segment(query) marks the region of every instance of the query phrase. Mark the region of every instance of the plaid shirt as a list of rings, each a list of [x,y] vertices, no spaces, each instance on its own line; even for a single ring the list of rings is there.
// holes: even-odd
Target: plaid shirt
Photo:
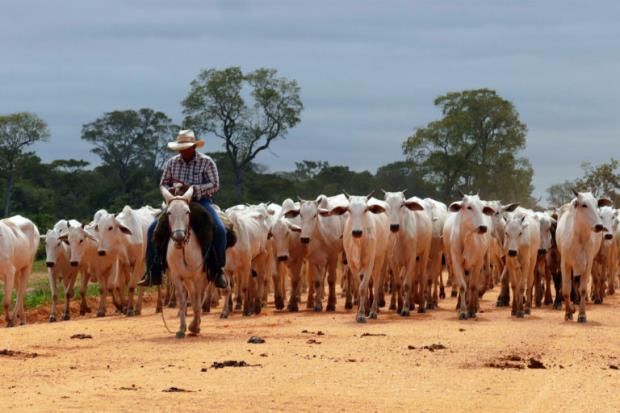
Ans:
[[[169,187],[178,182],[193,186],[194,191],[193,198],[199,200],[212,197],[213,194],[219,190],[219,177],[217,167],[212,158],[202,153],[196,152],[195,157],[188,162],[184,161],[180,154],[171,158],[166,162],[160,184]]]

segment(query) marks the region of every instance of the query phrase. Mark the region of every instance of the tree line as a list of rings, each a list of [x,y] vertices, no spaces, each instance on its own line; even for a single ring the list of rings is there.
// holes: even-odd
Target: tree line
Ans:
[[[525,148],[527,129],[513,104],[488,88],[447,93],[435,99],[434,104],[441,112],[441,117],[414,131],[402,144],[403,158],[378,168],[376,172],[354,171],[343,165],[332,165],[322,160],[300,160],[293,171],[273,172],[255,161],[256,156],[276,143],[301,121],[303,106],[297,82],[279,76],[275,69],[260,69],[246,73],[236,66],[223,69],[205,69],[191,82],[187,96],[181,102],[184,118],[179,126],[165,113],[149,108],[110,111],[82,126],[81,138],[92,145],[91,151],[99,157],[100,163],[94,166],[81,159],[63,159],[45,163],[29,148],[33,143],[49,139],[50,133],[45,121],[32,113],[23,112],[0,116],[0,183],[2,187],[3,215],[21,214],[30,217],[42,228],[49,228],[60,218],[72,218],[87,222],[100,207],[116,212],[124,206],[160,205],[161,201],[158,185],[165,160],[173,154],[166,150],[166,142],[173,140],[179,128],[191,128],[200,136],[215,136],[222,141],[222,151],[209,154],[215,159],[220,173],[221,189],[214,200],[223,207],[242,202],[253,203],[268,201],[280,202],[285,198],[311,198],[320,193],[333,194],[343,192],[364,194],[380,190],[408,190],[409,194],[450,202],[458,197],[458,192],[479,192],[482,198],[508,202],[517,200],[528,207],[536,207],[538,202],[532,195],[533,168],[522,153]],[[620,175],[618,162],[612,159],[609,163],[598,166],[584,165],[584,177],[548,188],[549,204],[558,205],[570,198],[571,188],[586,190],[594,188],[618,202],[620,192]]]

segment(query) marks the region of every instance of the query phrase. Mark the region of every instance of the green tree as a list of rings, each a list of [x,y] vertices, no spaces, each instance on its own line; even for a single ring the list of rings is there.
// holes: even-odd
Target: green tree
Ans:
[[[165,146],[174,134],[177,128],[166,114],[146,108],[137,111],[131,110],[109,112],[94,121],[83,126],[82,133],[82,139],[94,145],[92,152],[98,155],[103,162],[103,167],[114,176],[122,194],[128,195],[129,185],[138,173],[146,175],[151,185],[158,183],[159,175]]]
[[[435,99],[434,104],[441,109],[442,118],[431,122],[425,127],[417,129],[414,134],[406,139],[403,144],[403,150],[408,159],[418,165],[427,180],[434,185],[441,200],[448,201],[455,198],[459,190],[466,192],[480,192],[483,197],[509,200],[516,199],[527,199],[531,204],[532,179],[533,171],[528,160],[519,156],[519,152],[525,148],[527,128],[521,121],[513,104],[497,95],[495,91],[488,89],[480,89],[449,93]]]
[[[616,205],[620,205],[620,162],[612,158],[609,162],[604,163],[594,166],[590,163],[586,162],[582,163],[583,176],[572,181],[566,181],[561,184],[557,184],[553,185],[547,189],[547,199],[550,206],[560,206],[568,202],[574,198],[573,189],[582,192],[590,191],[597,197],[607,197]]]
[[[24,154],[24,149],[38,141],[45,141],[49,136],[49,131],[46,122],[33,113],[22,112],[0,116],[0,167],[4,173],[6,180],[4,203],[4,217],[9,216],[11,205],[11,198],[14,186],[15,173],[20,159]]]
[[[285,137],[288,131],[300,122],[300,114],[303,107],[299,94],[300,89],[296,81],[277,76],[277,70],[262,68],[250,73],[244,74],[239,67],[230,67],[222,70],[210,69],[201,71],[196,79],[191,82],[189,94],[182,102],[185,116],[184,125],[200,134],[208,132],[223,140],[223,145],[230,161],[235,180],[237,203],[243,199],[244,175],[257,155],[268,148],[274,139]]]

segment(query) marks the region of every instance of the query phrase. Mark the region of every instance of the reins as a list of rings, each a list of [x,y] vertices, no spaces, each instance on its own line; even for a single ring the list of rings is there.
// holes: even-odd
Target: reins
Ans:
[[[182,254],[183,262],[185,268],[190,270],[190,272],[194,272],[198,270],[198,268],[194,269],[189,269],[186,257],[185,248],[188,243],[189,243],[191,235],[191,213],[190,213],[187,227],[185,231],[185,235],[184,239],[180,242],[178,242],[172,238],[172,230],[170,234],[170,239],[174,244],[175,248],[182,250]],[[189,207],[190,203],[182,197],[176,197],[169,202],[171,202],[176,200],[180,200],[186,203]]]

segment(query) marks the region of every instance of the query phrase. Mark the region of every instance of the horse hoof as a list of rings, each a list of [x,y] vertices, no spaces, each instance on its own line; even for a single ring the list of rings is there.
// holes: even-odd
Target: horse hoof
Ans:
[[[49,320],[50,323],[55,322],[56,322],[56,316],[54,315],[50,315]]]
[[[335,312],[336,308],[335,304],[331,303],[327,305],[326,310],[328,312]]]
[[[177,339],[181,339],[185,338],[185,333],[181,331],[178,331],[175,336],[176,336]]]
[[[376,319],[378,318],[378,314],[375,312],[371,311],[369,314],[369,318],[372,319]]]
[[[100,318],[105,317],[105,311],[98,311],[96,315],[96,317]]]
[[[363,314],[358,314],[356,318],[356,322],[359,323],[366,323],[366,319]]]
[[[577,322],[580,323],[586,323],[587,321],[586,314],[579,314],[578,317]]]
[[[515,315],[516,315],[517,318],[524,318],[524,311],[517,311]]]

